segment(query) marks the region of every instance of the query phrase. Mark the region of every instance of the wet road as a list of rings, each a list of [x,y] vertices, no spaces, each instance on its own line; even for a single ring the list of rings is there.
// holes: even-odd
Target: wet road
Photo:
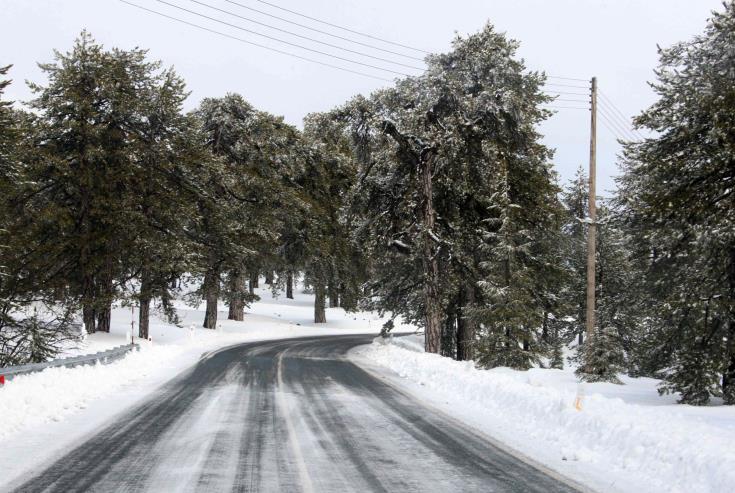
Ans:
[[[14,486],[16,491],[183,492],[187,491],[342,492],[358,491],[433,492],[571,492],[577,490],[514,457],[438,411],[425,406],[344,358],[347,350],[371,341],[372,335],[292,339],[243,344],[211,354],[161,388],[145,402],[127,412],[66,455],[38,471],[38,475]]]

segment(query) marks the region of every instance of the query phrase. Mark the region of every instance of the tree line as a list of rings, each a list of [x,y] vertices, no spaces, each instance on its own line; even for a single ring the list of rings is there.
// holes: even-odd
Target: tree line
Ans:
[[[382,332],[389,333],[397,316],[424,329],[426,350],[486,367],[564,367],[570,346],[582,380],[619,382],[619,373],[662,378],[661,392],[680,392],[682,403],[705,404],[714,396],[735,404],[735,133],[735,5],[731,2],[712,17],[703,35],[661,51],[654,88],[660,99],[635,119],[636,127],[651,130],[650,138],[624,143],[618,192],[599,206],[597,253],[597,325],[589,341],[584,337],[587,181],[583,171],[563,186],[551,164],[553,150],[543,144],[537,126],[550,116],[543,72],[530,70],[516,54],[518,43],[488,25],[477,34],[455,39],[449,52],[426,57],[427,71],[365,96],[358,96],[329,111],[307,115],[302,130],[252,106],[239,94],[205,99],[191,112],[181,110],[188,92],[176,72],[148,59],[145,50],[106,50],[83,32],[71,50],[42,66],[48,81],[30,85],[36,96],[22,110],[5,102],[0,106],[1,212],[0,233],[0,364],[10,364],[48,353],[79,316],[88,332],[109,331],[112,303],[137,303],[140,335],[146,338],[152,305],[177,322],[172,303],[181,280],[195,280],[191,302],[206,301],[205,328],[216,328],[218,303],[227,303],[229,319],[242,320],[261,274],[274,290],[292,297],[294,279],[301,276],[315,294],[314,322],[325,322],[325,305],[376,310],[391,315]],[[41,303],[53,310],[54,320],[29,314],[25,307]]]

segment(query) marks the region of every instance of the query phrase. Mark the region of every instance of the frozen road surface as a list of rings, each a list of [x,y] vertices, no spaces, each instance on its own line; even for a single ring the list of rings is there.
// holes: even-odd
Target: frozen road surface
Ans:
[[[113,422],[61,457],[12,487],[17,491],[181,492],[185,491],[346,492],[352,491],[439,492],[569,492],[577,490],[504,451],[462,425],[429,408],[344,358],[348,349],[371,341],[373,335],[293,339],[243,344],[214,353],[161,388],[145,402],[119,415]]]

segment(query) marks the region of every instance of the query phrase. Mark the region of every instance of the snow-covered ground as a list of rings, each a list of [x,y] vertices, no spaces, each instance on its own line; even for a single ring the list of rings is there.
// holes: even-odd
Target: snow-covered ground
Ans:
[[[656,391],[657,380],[646,378],[637,379],[622,377],[623,386],[605,383],[579,385],[572,370],[534,369],[524,372],[501,368],[488,371],[475,369],[471,362],[458,362],[423,352],[421,336],[394,337],[389,343],[377,338],[372,345],[354,349],[353,356],[379,369],[389,368],[395,372],[390,379],[419,398],[542,464],[601,492],[732,492],[735,487],[735,408],[730,406],[693,407],[675,404],[677,396],[659,396]],[[580,410],[574,404],[580,397]]]
[[[726,406],[694,407],[675,404],[676,396],[658,396],[654,379],[622,377],[626,385],[598,384],[579,385],[571,369],[559,370],[535,369],[523,373],[507,369],[477,370],[472,364],[423,353],[421,336],[406,336],[356,349],[352,355],[356,361],[436,408],[547,467],[601,492],[730,492],[735,482],[735,408]],[[261,300],[248,309],[245,322],[226,321],[226,311],[221,311],[218,331],[200,329],[204,309],[178,305],[182,328],[154,318],[151,322],[152,343],[142,342],[142,350],[112,364],[74,368],[55,368],[16,378],[0,389],[0,465],[0,486],[62,454],[198,360],[206,352],[240,342],[309,335],[378,332],[383,322],[373,313],[346,314],[342,309],[327,309],[328,324],[313,325],[313,296],[296,291],[296,299],[274,298],[268,289],[259,289]],[[125,343],[130,335],[132,315],[130,308],[114,309],[113,325],[111,334],[94,334],[78,347],[67,349],[64,355],[92,353]],[[399,326],[395,332],[412,328]],[[580,410],[574,407],[579,396]]]
[[[227,321],[226,306],[220,305],[218,330],[200,329],[204,314],[204,306],[193,308],[177,302],[182,328],[168,323],[152,316],[150,330],[152,342],[140,341],[142,349],[112,364],[69,368],[50,368],[39,373],[17,376],[0,389],[0,486],[69,449],[95,430],[146,396],[168,380],[196,362],[206,352],[241,342],[315,335],[379,332],[383,321],[373,313],[346,313],[341,308],[327,309],[327,324],[313,324],[313,296],[295,290],[295,299],[274,298],[268,288],[255,290],[262,300],[247,309],[244,322]],[[83,342],[65,350],[61,357],[92,353],[124,344],[130,337],[132,315],[129,307],[113,309],[111,333],[95,333]]]

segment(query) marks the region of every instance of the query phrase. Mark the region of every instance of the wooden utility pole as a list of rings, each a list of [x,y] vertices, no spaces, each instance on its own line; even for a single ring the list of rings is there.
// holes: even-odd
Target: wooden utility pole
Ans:
[[[591,80],[591,122],[590,145],[589,180],[588,226],[587,247],[587,285],[586,308],[586,333],[588,341],[593,334],[595,325],[595,296],[596,254],[596,134],[597,112],[597,81],[595,76]]]

